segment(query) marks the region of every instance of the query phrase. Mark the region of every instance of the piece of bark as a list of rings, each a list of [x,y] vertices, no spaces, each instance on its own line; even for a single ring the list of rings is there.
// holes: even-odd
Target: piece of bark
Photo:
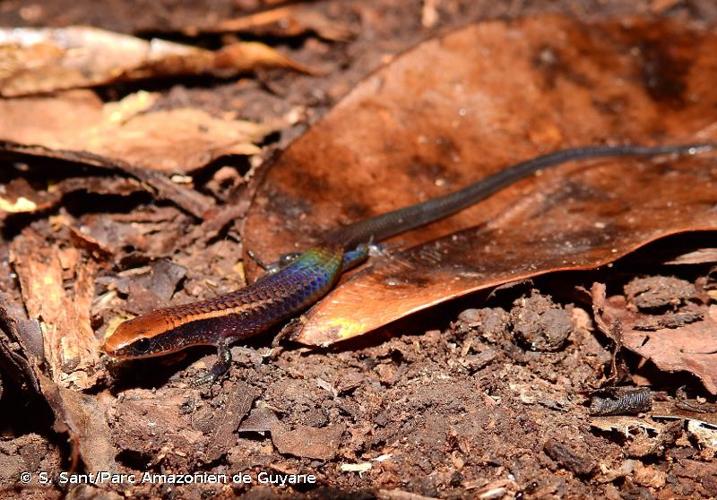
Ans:
[[[255,400],[259,395],[259,390],[241,381],[232,387],[231,393],[227,395],[221,411],[214,408],[210,408],[193,418],[195,427],[210,435],[204,454],[204,461],[208,463],[215,461],[227,452],[229,448],[229,443],[236,438],[235,433],[240,423],[250,411]]]
[[[331,460],[336,454],[345,428],[343,424],[334,424],[319,428],[300,425],[290,428],[279,420],[272,411],[265,407],[254,409],[238,429],[242,432],[270,432],[273,443],[280,453],[322,460]]]
[[[84,395],[76,391],[62,387],[43,374],[37,373],[42,393],[53,411],[55,417],[53,428],[56,432],[67,433],[71,449],[69,470],[77,470],[80,458],[89,472],[109,471],[116,470],[117,466],[114,459],[116,452],[110,441],[110,431],[106,420],[104,408],[100,404],[97,397]]]
[[[586,449],[575,449],[554,439],[549,439],[544,445],[544,450],[547,455],[562,467],[572,472],[578,476],[585,477],[591,476],[598,467],[591,456],[586,456]]]
[[[38,324],[24,317],[24,311],[12,303],[11,298],[4,293],[0,293],[0,365],[3,371],[20,390],[40,394],[40,386],[34,371],[43,358],[42,336]]]
[[[54,382],[65,387],[72,385],[83,390],[94,385],[98,375],[96,371],[99,359],[98,344],[90,323],[90,309],[94,295],[94,279],[97,269],[97,262],[78,253],[66,263],[74,279],[71,291],[65,289],[60,250],[31,228],[27,228],[12,241],[10,257],[19,279],[24,303],[30,318],[39,321],[42,327],[45,361]]]

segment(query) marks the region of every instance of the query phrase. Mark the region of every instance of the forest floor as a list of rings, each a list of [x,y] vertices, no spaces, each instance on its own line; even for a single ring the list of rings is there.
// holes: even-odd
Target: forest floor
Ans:
[[[234,34],[212,32],[221,22],[250,12],[285,8],[280,2],[245,0],[92,2],[56,0],[34,4],[10,0],[0,4],[0,26],[54,27],[89,25],[146,38],[153,36],[214,50],[237,39],[264,42],[315,72],[308,74],[283,68],[257,68],[241,77],[191,76],[91,85],[103,104],[152,91],[152,113],[188,108],[213,116],[277,125],[252,145],[251,158],[236,151],[180,152],[195,163],[185,170],[160,172],[183,190],[180,194],[145,188],[154,178],[61,157],[8,149],[0,162],[1,202],[17,190],[38,201],[38,209],[3,213],[0,246],[0,296],[2,304],[0,483],[5,494],[23,498],[147,497],[200,498],[241,494],[249,498],[544,498],[548,497],[689,498],[717,497],[715,359],[702,357],[678,366],[647,359],[621,333],[675,331],[674,335],[708,335],[717,342],[717,281],[714,232],[676,234],[630,251],[615,262],[590,270],[558,271],[469,294],[408,316],[363,336],[320,349],[285,341],[274,347],[267,336],[232,346],[233,365],[223,380],[197,388],[192,382],[216,361],[215,349],[198,347],[179,355],[113,365],[96,353],[96,345],[118,315],[136,315],[168,303],[177,304],[237,289],[251,272],[242,225],[268,161],[314,125],[367,76],[423,40],[484,20],[502,21],[553,13],[587,22],[631,17],[672,20],[710,30],[717,24],[717,9],[710,0],[556,1],[410,0],[292,2],[269,24],[249,20]],[[82,323],[93,338],[84,354],[96,367],[68,378],[75,368],[62,365],[62,336],[47,337]],[[84,476],[60,476],[61,470],[79,474],[102,471],[128,475],[77,485]],[[4,129],[30,127],[15,110],[12,126],[0,125],[0,139],[24,143]],[[82,119],[75,117],[62,126],[83,135]],[[160,484],[163,478],[182,476],[198,484]],[[38,128],[53,120],[52,110],[37,113]],[[84,107],[86,95],[74,94],[68,102]],[[5,97],[25,107],[35,97]],[[200,127],[222,127],[202,114]],[[34,348],[16,339],[40,339]],[[152,124],[143,133],[150,135],[163,125]],[[715,343],[699,352],[716,352]]]

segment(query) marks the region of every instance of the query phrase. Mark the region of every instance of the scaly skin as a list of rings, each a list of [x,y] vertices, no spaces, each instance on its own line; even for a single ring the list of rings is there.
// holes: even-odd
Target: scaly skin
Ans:
[[[671,146],[594,146],[562,150],[519,163],[453,193],[361,221],[336,230],[326,236],[326,244],[305,251],[295,260],[275,273],[266,275],[247,287],[209,300],[161,309],[122,323],[105,341],[103,350],[114,359],[143,358],[164,355],[196,345],[217,345],[221,361],[212,369],[212,378],[226,369],[230,359],[227,345],[259,334],[299,313],[318,301],[333,287],[343,271],[365,260],[368,243],[382,240],[451,215],[486,198],[497,191],[541,169],[553,167],[574,160],[624,156],[652,156],[670,154],[691,154],[716,148],[714,144],[690,144]]]
[[[251,285],[231,293],[203,301],[160,309],[122,323],[105,342],[104,351],[116,358],[125,359],[150,357],[178,351],[192,345],[229,343],[255,335],[285,320],[319,300],[332,288],[342,271],[343,249],[335,245],[308,249],[293,262],[275,273],[266,275]]]

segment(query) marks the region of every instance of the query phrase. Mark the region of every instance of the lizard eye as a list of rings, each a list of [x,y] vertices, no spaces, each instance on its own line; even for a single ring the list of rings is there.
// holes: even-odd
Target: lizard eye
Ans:
[[[142,338],[133,343],[133,348],[139,353],[146,353],[149,349],[151,345],[150,341],[146,338]]]

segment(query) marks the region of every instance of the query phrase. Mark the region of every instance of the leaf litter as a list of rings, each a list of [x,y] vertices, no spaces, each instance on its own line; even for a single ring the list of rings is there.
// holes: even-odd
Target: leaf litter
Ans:
[[[279,124],[263,125],[227,117],[216,118],[197,108],[180,108],[168,110],[151,109],[158,96],[145,92],[129,95],[119,102],[103,103],[92,91],[75,91],[57,96],[0,100],[0,113],[8,119],[0,123],[0,139],[20,144],[39,146],[52,150],[84,152],[137,167],[171,173],[186,173],[194,171],[223,155],[251,155],[259,153],[258,143]]]
[[[586,428],[590,416],[582,395],[616,379],[604,378],[614,353],[624,375],[617,383],[645,383],[649,376],[604,342],[587,312],[593,304],[562,277],[551,283],[551,274],[535,282],[496,290],[494,296],[466,298],[456,306],[424,312],[352,346],[326,351],[265,348],[262,344],[233,347],[235,366],[219,387],[197,389],[191,381],[214,361],[212,353],[198,352],[126,366],[105,367],[94,362],[86,346],[98,338],[117,315],[140,311],[155,302],[180,303],[234,289],[243,282],[239,220],[245,215],[252,192],[237,180],[242,172],[233,165],[216,169],[206,164],[230,153],[208,154],[206,136],[175,155],[155,137],[156,151],[139,142],[90,154],[58,125],[45,136],[41,121],[29,119],[21,126],[47,142],[37,143],[7,138],[3,149],[15,162],[2,197],[10,208],[4,218],[6,244],[1,291],[22,302],[30,317],[26,320],[4,300],[13,328],[3,326],[3,334],[22,339],[21,348],[3,341],[0,352],[20,368],[3,381],[12,398],[13,380],[28,379],[50,405],[59,435],[70,437],[70,462],[81,470],[164,471],[188,472],[204,470],[318,474],[320,484],[309,496],[371,488],[379,495],[455,496],[508,494],[616,496],[620,493],[669,495],[711,495],[717,483],[710,459],[708,420],[671,414],[678,423],[629,443],[612,432]],[[703,321],[710,288],[705,277],[694,277],[670,285],[683,299],[640,312],[642,333]],[[99,123],[97,108],[128,107],[126,122],[174,108],[137,94],[123,102],[91,104],[89,129]],[[289,203],[283,220],[264,229],[269,234],[286,233],[301,243],[313,237],[295,232],[308,224],[300,203]],[[354,6],[376,34],[392,20],[376,17],[377,6]],[[41,438],[38,442],[13,440],[14,450],[35,449],[47,443],[48,460],[34,468],[52,467],[54,444]],[[635,271],[620,261],[597,275],[608,281]],[[368,213],[358,202],[338,221],[344,223]],[[67,98],[64,94],[25,98],[39,106]],[[641,285],[623,291],[631,300],[655,287]],[[308,170],[305,185],[320,186],[319,170]],[[159,494],[159,488],[121,487],[134,494]],[[448,13],[438,1],[434,15],[439,29]],[[555,188],[542,198],[576,196],[579,185],[566,194]],[[455,185],[470,180],[444,171],[439,175]],[[403,248],[425,241],[426,234],[406,237]],[[38,334],[51,353],[29,347]],[[413,195],[431,194],[432,176]],[[534,133],[551,141],[551,127],[537,127]],[[223,488],[204,484],[196,489],[219,495]],[[441,262],[444,257],[429,247],[422,255]],[[667,163],[663,171],[682,171],[688,164]],[[615,132],[615,137],[641,137],[635,130]],[[177,117],[182,113],[155,121],[158,130]],[[691,394],[682,403],[696,408],[700,399]],[[338,464],[372,464],[355,472]],[[705,170],[712,164],[698,158],[689,163]],[[59,171],[41,163],[63,159]],[[46,302],[37,283],[50,283]],[[612,295],[622,293],[621,284],[609,283]],[[345,201],[368,195],[354,189]],[[486,220],[504,205],[487,207]],[[566,178],[562,172],[551,180],[556,187]],[[661,100],[661,89],[652,89],[650,99]],[[163,150],[169,160],[163,164],[154,152]],[[602,165],[597,169],[602,176],[616,165]],[[67,317],[75,318],[80,328],[68,328]],[[448,234],[461,227],[450,223],[442,229]],[[70,335],[66,340],[52,331],[57,327]],[[231,123],[234,116],[206,116]],[[238,493],[260,486],[233,486]],[[83,120],[65,111],[65,120]],[[414,12],[426,21],[426,8]],[[637,165],[646,174],[654,165]],[[689,390],[699,392],[699,384],[690,383]],[[507,158],[493,158],[494,168]],[[366,43],[358,30],[356,44]],[[266,494],[286,493],[273,487]],[[510,217],[494,224],[509,225]],[[668,391],[668,403],[678,398]],[[457,245],[458,260],[465,254]]]
[[[292,60],[266,45],[258,42],[237,42],[212,51],[159,39],[148,40],[91,27],[78,27],[60,28],[0,28],[0,97],[15,97],[138,80],[207,74],[225,78],[263,67],[282,67],[310,73],[311,69]]]

